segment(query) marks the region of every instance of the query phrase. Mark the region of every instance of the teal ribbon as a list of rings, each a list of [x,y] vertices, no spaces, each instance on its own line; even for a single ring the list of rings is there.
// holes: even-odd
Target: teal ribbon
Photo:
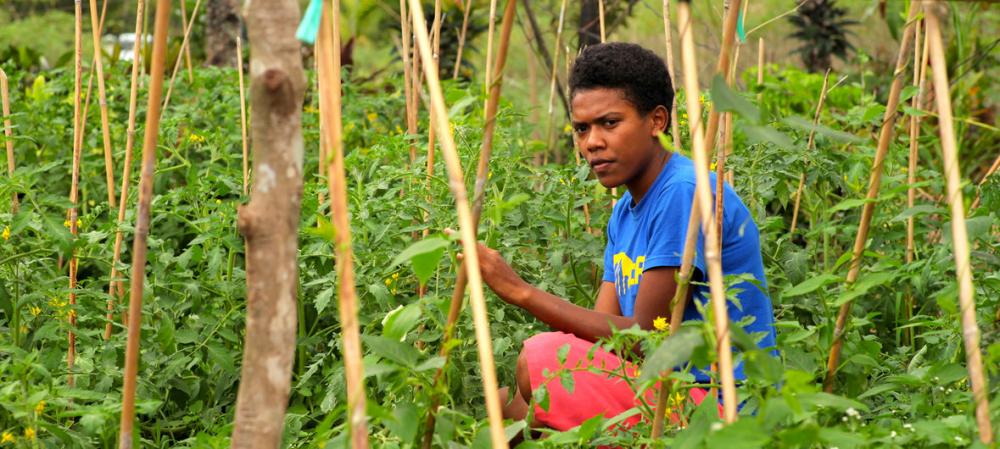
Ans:
[[[322,0],[311,0],[311,1],[303,16],[296,33],[296,38],[301,41],[308,44],[314,44],[316,39],[321,22],[322,10]]]
[[[744,29],[744,21],[743,12],[741,9],[738,16],[736,33],[741,44],[746,42],[746,37]]]

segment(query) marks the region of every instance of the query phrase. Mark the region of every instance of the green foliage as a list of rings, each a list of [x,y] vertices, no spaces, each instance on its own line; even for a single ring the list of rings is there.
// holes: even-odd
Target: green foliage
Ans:
[[[843,8],[837,7],[834,0],[798,0],[799,6],[797,14],[789,18],[790,22],[795,26],[796,30],[791,36],[796,39],[803,41],[803,45],[794,51],[800,54],[807,69],[813,72],[819,72],[829,68],[833,55],[845,60],[849,52],[855,48],[848,40],[848,34],[853,34],[846,28],[852,25],[858,25],[857,21],[845,18],[847,11]]]

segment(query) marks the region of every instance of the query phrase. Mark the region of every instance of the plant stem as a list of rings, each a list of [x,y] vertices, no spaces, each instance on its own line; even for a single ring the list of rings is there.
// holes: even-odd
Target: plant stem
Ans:
[[[815,132],[819,122],[824,101],[826,97],[828,84],[830,73],[829,67],[824,76],[823,82],[819,98],[814,115],[813,126],[809,133],[806,150],[804,155],[806,166],[808,166],[809,156],[814,148],[814,142]],[[794,235],[797,225],[801,199],[804,189],[806,177],[805,167],[799,176],[799,183],[794,196],[792,221],[788,235]]]
[[[457,79],[461,65],[464,46],[466,39],[467,31],[471,9],[472,9],[472,0],[467,0],[464,6],[463,17],[463,22],[459,38],[458,48],[454,65],[453,75],[453,79]]]

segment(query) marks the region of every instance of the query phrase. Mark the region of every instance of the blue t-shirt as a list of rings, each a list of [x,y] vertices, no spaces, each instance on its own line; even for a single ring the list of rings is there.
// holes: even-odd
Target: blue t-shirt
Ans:
[[[614,282],[622,316],[633,316],[638,287],[643,271],[658,267],[680,267],[696,182],[693,162],[681,154],[673,153],[654,182],[638,204],[633,204],[631,193],[625,193],[614,208],[607,229],[608,241],[604,257],[604,281]],[[767,289],[760,249],[759,230],[745,205],[729,185],[725,183],[723,203],[722,271],[724,276],[748,273],[759,281],[760,287],[744,281],[729,287],[742,290],[737,294],[740,306],[729,300],[727,307],[730,321],[736,323],[751,315],[754,321],[743,329],[750,334],[763,333],[765,337],[758,343],[761,348],[775,348],[774,316]],[[704,234],[699,231],[694,264],[693,281],[705,281],[707,272],[704,254]],[[707,286],[691,285],[694,299],[704,305],[710,296]],[[697,320],[704,319],[692,303],[685,309],[684,320]],[[708,382],[710,377],[699,369],[691,369],[698,382]],[[733,371],[737,380],[745,379],[743,364],[739,361]],[[715,173],[710,176],[713,195],[716,187]],[[664,310],[662,316],[668,315],[669,310]]]

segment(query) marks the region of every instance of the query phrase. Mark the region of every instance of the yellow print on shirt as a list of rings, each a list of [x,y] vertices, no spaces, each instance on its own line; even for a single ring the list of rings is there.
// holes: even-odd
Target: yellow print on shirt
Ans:
[[[633,261],[625,252],[621,252],[614,255],[613,258],[615,277],[615,287],[619,297],[624,296],[629,288],[638,284],[643,271],[645,256],[639,256]]]

